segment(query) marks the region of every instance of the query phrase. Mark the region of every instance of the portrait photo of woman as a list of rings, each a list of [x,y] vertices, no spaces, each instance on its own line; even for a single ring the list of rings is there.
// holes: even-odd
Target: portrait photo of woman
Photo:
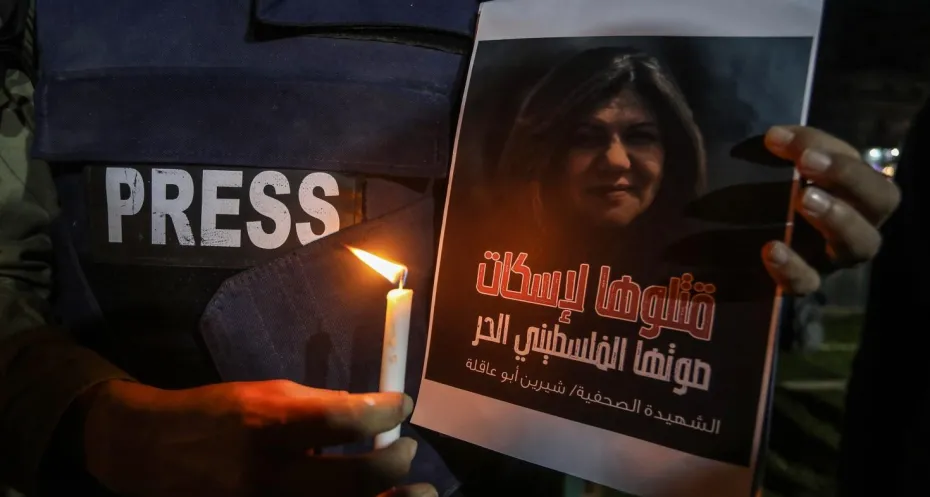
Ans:
[[[648,231],[669,230],[685,205],[701,192],[705,179],[705,154],[702,136],[686,100],[671,76],[657,59],[637,50],[619,47],[602,47],[582,51],[559,64],[534,85],[525,98],[504,145],[494,176],[501,204],[513,209],[525,224],[521,236],[538,237],[552,243],[559,239],[606,247],[635,234],[640,238]]]

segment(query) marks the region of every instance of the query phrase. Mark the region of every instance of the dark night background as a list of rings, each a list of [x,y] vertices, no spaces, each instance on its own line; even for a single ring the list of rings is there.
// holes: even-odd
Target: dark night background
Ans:
[[[826,0],[809,119],[809,124],[823,129],[849,142],[858,148],[899,146],[912,119],[930,92],[930,0]]]

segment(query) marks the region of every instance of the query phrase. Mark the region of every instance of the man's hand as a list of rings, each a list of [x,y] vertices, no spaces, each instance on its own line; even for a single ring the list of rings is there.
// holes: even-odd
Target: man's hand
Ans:
[[[891,180],[862,161],[859,152],[848,144],[819,130],[800,126],[779,126],[769,130],[765,137],[766,147],[777,156],[794,162],[803,180],[809,180],[812,184],[801,188],[795,203],[797,211],[823,236],[827,253],[837,267],[847,267],[873,259],[881,246],[881,237],[878,228],[896,209],[900,201],[900,191]],[[772,241],[763,248],[763,260],[771,276],[788,293],[803,294],[815,291],[820,285],[820,276],[810,263],[782,242]]]
[[[102,385],[89,401],[85,424],[85,454],[88,471],[104,485],[119,494],[146,497],[313,497],[317,496],[362,497],[420,497],[437,495],[430,485],[394,488],[394,483],[407,474],[416,451],[416,442],[403,437],[389,447],[359,456],[325,456],[312,454],[311,449],[369,439],[400,424],[412,412],[412,401],[407,395],[390,393],[357,394],[313,389],[287,381],[227,383],[186,390],[168,391],[128,382],[112,381]]]

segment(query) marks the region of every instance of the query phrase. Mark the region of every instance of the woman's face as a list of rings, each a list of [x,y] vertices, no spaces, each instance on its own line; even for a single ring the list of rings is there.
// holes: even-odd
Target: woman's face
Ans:
[[[565,176],[556,188],[560,189],[577,215],[598,225],[626,226],[647,209],[654,201],[662,179],[665,152],[656,116],[650,106],[633,90],[625,89],[606,105],[594,111],[575,131],[570,138],[564,166]]]

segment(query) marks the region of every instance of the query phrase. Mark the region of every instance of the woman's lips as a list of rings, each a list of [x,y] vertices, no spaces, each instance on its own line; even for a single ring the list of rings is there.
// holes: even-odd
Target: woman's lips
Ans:
[[[609,185],[599,185],[588,188],[588,191],[593,194],[600,195],[608,195],[620,192],[631,192],[635,190],[635,186],[628,184],[613,184]]]
[[[624,183],[622,184],[596,185],[588,188],[587,191],[591,195],[610,202],[616,202],[625,200],[635,195],[637,189],[632,185]]]

